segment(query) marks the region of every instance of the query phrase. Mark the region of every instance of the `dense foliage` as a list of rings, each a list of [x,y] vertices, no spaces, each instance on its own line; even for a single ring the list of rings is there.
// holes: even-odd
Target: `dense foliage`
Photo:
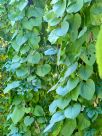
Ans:
[[[96,61],[96,52],[95,48],[97,36],[102,22],[102,0],[27,0],[0,0],[0,35],[1,39],[0,46],[0,96],[0,120],[2,119],[0,126],[0,136],[72,136],[102,136],[102,81],[99,76],[98,73]]]

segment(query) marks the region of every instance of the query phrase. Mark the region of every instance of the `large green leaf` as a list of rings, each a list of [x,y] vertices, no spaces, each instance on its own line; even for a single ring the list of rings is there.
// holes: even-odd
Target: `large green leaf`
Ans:
[[[95,85],[93,81],[94,80],[88,79],[85,83],[84,80],[81,84],[81,91],[80,95],[84,98],[88,100],[91,100],[92,99],[95,92]]]
[[[40,17],[38,17],[34,19],[32,17],[29,21],[27,18],[22,22],[24,28],[30,30],[32,30],[34,26],[40,26],[42,21],[42,18]]]
[[[14,124],[17,124],[23,117],[25,113],[25,112],[24,108],[26,107],[20,106],[16,106],[14,109],[14,110],[11,115],[12,120]]]
[[[22,78],[23,78],[29,74],[29,69],[26,67],[22,67],[18,69],[17,68],[16,73],[17,77]]]
[[[35,17],[43,17],[44,10],[42,8],[38,7],[34,7],[30,6],[32,7],[28,8],[27,13],[28,18]]]
[[[64,78],[68,77],[74,72],[75,72],[78,66],[78,63],[77,62],[69,66],[67,70],[64,75]]]
[[[77,123],[76,125],[76,120],[75,119],[73,120],[67,119],[65,122],[63,127],[61,133],[63,136],[71,136],[76,127]]]
[[[26,126],[30,126],[34,121],[34,118],[29,116],[26,116],[24,119],[24,123]]]
[[[58,2],[54,3],[53,7],[53,11],[56,13],[57,17],[62,17],[64,12],[66,8],[66,0],[59,0]]]
[[[56,29],[52,30],[48,38],[48,39],[53,45],[61,35],[62,36],[63,36],[68,32],[69,28],[69,23],[68,22],[64,20],[61,24],[61,27]]]
[[[79,114],[81,110],[81,105],[79,103],[75,103],[77,104],[72,105],[65,109],[64,113],[65,117],[71,119],[75,119]]]
[[[18,7],[20,11],[25,10],[23,9],[27,6],[28,2],[27,0],[23,0],[19,2]]]
[[[77,101],[78,97],[80,94],[81,89],[81,85],[79,84],[70,92],[70,96],[72,100]]]
[[[51,70],[51,66],[49,64],[45,64],[43,65],[39,65],[37,68],[37,72],[36,70],[37,75],[43,77],[48,74]]]
[[[4,89],[4,93],[7,93],[11,90],[20,86],[20,81],[13,81],[13,82],[8,84],[6,88]]]
[[[85,65],[81,65],[80,69],[79,67],[79,72],[78,72],[80,77],[82,80],[86,80],[91,76],[93,71],[93,67],[91,66]]]
[[[52,4],[54,4],[58,2],[60,0],[52,0],[51,3]]]
[[[59,111],[55,113],[52,117],[50,121],[50,124],[52,124],[60,121],[64,119],[65,117],[63,111]]]
[[[78,36],[78,38],[82,37],[85,33],[87,31],[87,27],[84,27],[80,32]]]
[[[76,0],[71,2],[70,0],[68,3],[67,8],[67,12],[70,13],[75,13],[79,11],[83,6],[83,0]]]
[[[78,38],[78,30],[81,24],[81,20],[82,22],[80,14],[76,13],[78,14],[68,16],[68,20],[70,25],[69,30],[71,40],[74,41]]]
[[[69,102],[70,104],[71,99],[69,98],[60,98],[55,100],[50,104],[49,109],[49,110],[52,114],[53,113],[56,111],[57,107],[61,109],[64,109],[67,105],[68,107]]]
[[[38,64],[41,58],[41,57],[40,53],[36,52],[34,53],[30,53],[27,58],[27,61],[31,64]]]
[[[29,39],[27,37],[22,35],[23,34],[19,34],[16,38],[17,39],[13,42],[12,46],[14,49],[14,50],[18,52],[19,51],[21,46],[25,43],[27,43],[25,42]]]
[[[97,1],[97,3],[93,4],[90,9],[90,15],[91,23],[94,25],[101,25],[102,21],[102,11],[101,13],[102,7],[102,2],[101,1]]]
[[[50,48],[43,53],[46,55],[53,55],[57,54],[57,50],[53,48]]]
[[[55,136],[59,135],[62,127],[62,122],[57,122],[59,123],[56,123],[52,129],[51,135],[54,136]]]
[[[38,31],[34,31],[34,32],[30,34],[30,40],[29,38],[30,46],[31,48],[36,49],[39,47],[37,46],[40,41],[40,37]]]
[[[90,125],[90,121],[88,119],[87,120],[83,114],[80,114],[78,118],[78,128],[79,130],[83,130],[89,127]]]
[[[31,48],[27,45],[23,46],[20,50],[21,54],[23,54],[27,53],[30,49]]]
[[[34,115],[37,116],[44,116],[44,112],[42,107],[40,105],[36,105],[34,111]]]
[[[58,24],[61,20],[62,19],[57,18],[56,13],[55,15],[54,11],[50,10],[52,11],[49,11],[44,17],[44,21],[45,19],[46,23],[47,21],[50,26],[54,26]]]
[[[48,132],[50,129],[51,131],[51,129],[54,125],[54,123],[51,123],[47,126],[46,127],[44,130],[44,133]]]
[[[74,72],[75,72],[78,66],[78,63],[77,62],[69,66],[64,74],[64,77],[61,77],[57,83],[47,92],[49,92],[56,89],[58,86],[59,88],[60,83],[61,83]],[[62,88],[65,89],[67,88]]]
[[[95,63],[95,58],[96,60],[95,53],[95,46],[92,44],[90,45],[86,48],[85,47],[83,48],[82,49],[81,59],[88,65],[91,66]]]
[[[79,78],[71,79],[71,77],[68,81],[66,86],[64,87],[59,86],[56,90],[56,93],[60,95],[64,96],[75,88],[79,82]]]

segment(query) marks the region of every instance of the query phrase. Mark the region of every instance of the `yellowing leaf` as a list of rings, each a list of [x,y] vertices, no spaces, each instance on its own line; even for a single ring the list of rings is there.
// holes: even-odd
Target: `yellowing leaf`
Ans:
[[[100,77],[102,78],[102,26],[101,28],[97,39],[96,46],[96,56],[98,67]]]

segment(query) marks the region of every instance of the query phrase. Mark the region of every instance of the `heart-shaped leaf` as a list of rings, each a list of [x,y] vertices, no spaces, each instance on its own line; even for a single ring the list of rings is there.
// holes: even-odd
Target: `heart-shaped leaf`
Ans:
[[[68,107],[68,108],[65,109],[64,113],[65,117],[71,119],[75,119],[79,114],[81,110],[81,105],[77,103],[73,105]]]
[[[95,90],[95,85],[92,79],[88,79],[86,82],[82,82],[81,85],[81,91],[80,95],[87,100],[91,100],[93,97]]]

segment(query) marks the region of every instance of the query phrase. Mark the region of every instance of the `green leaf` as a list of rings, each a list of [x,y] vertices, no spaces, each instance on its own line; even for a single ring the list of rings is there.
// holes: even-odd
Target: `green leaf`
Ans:
[[[31,107],[27,107],[27,109],[25,106],[25,113],[30,113],[31,111]]]
[[[10,0],[9,4],[11,5],[14,4],[15,0]]]
[[[68,92],[69,92],[75,88],[79,82],[79,78],[77,76],[76,78],[72,78],[74,79],[70,78],[67,83],[67,88]]]
[[[70,13],[75,13],[79,11],[79,9],[80,11],[83,6],[83,0],[77,0],[70,2],[69,0],[67,7],[67,12]]]
[[[56,29],[52,30],[48,38],[48,39],[53,45],[55,43],[60,36],[66,36],[64,35],[68,32],[69,28],[69,23],[68,22],[64,20],[61,24],[61,27]]]
[[[76,125],[76,120],[75,119],[73,120],[67,119],[64,124],[62,129],[61,134],[64,136],[71,136],[73,132],[76,128],[77,124]]]
[[[21,63],[19,62],[15,62],[17,63],[12,63],[10,67],[11,68],[9,69],[14,71],[21,66]]]
[[[57,28],[56,31],[56,35],[59,36],[63,36],[68,32],[69,28],[69,24],[65,19],[61,24],[61,28]]]
[[[50,121],[50,124],[52,124],[60,121],[64,119],[65,117],[63,112],[61,111],[59,111],[55,113],[52,117]]]
[[[18,52],[19,51],[21,46],[26,43],[26,41],[29,39],[27,37],[22,35],[23,34],[19,34],[16,38],[16,39],[12,44],[13,49]]]
[[[16,70],[16,74],[18,78],[23,78],[29,74],[29,69],[26,67],[22,67]]]
[[[61,122],[57,122],[59,123],[56,123],[52,129],[51,134],[53,136],[58,136],[60,133],[62,126],[63,123]]]
[[[37,122],[42,124],[46,122],[46,118],[44,117],[39,117],[37,120]]]
[[[24,15],[25,17],[25,12],[24,11],[20,12],[19,10],[15,10],[12,8],[9,10],[8,17],[10,19],[12,26],[14,25],[16,21],[23,19]]]
[[[11,90],[20,86],[20,81],[15,81],[13,82],[8,84],[6,88],[4,89],[4,93],[7,93]]]
[[[69,66],[67,70],[64,75],[64,78],[69,77],[74,71],[75,73],[76,68],[77,70],[78,64],[77,62]]]
[[[28,2],[27,0],[23,0],[19,2],[18,7],[20,11],[25,10],[23,9],[27,6]]]
[[[76,40],[78,37],[78,30],[81,24],[81,20],[82,22],[80,14],[76,13],[78,14],[68,16],[68,20],[70,25],[69,34],[70,32],[70,37],[72,42]]]
[[[15,96],[13,100],[12,105],[17,105],[21,104],[22,100],[22,97],[20,96]]]
[[[58,98],[57,105],[60,109],[64,109],[67,105],[68,107],[69,102],[70,104],[71,99],[69,98],[60,98],[59,100]]]
[[[57,18],[55,13],[51,10],[48,12],[47,13],[44,17],[44,19],[47,23],[48,21],[48,23],[50,26],[54,26],[58,24],[61,20],[62,19]]]
[[[82,37],[87,30],[87,27],[84,27],[79,33],[78,38]]]
[[[70,104],[71,99],[69,98],[70,99],[66,98],[60,98],[55,100],[50,104],[49,109],[50,113],[54,114],[52,113],[56,112],[57,107],[61,109],[64,109],[67,105],[68,107],[69,102]]]
[[[57,54],[57,50],[53,48],[51,48],[47,50],[43,53],[46,55],[53,55]]]
[[[96,129],[92,128],[94,129],[91,129],[84,131],[84,136],[93,136],[97,135]]]
[[[78,63],[77,62],[69,66],[65,73],[64,73],[64,77],[61,77],[59,80],[48,92],[49,92],[56,89],[56,88],[58,88],[59,85],[60,85],[66,78],[69,77],[73,72],[75,72],[76,69],[77,69],[78,66]],[[66,90],[66,87],[62,89],[64,89]],[[62,88],[62,87],[61,88]],[[65,91],[64,92],[65,92]]]
[[[44,116],[45,113],[44,113],[43,109],[40,105],[36,105],[34,111],[34,115],[37,116]]]
[[[13,113],[11,114],[11,118],[14,124],[17,124],[23,117],[25,113],[24,108],[23,106],[16,106],[14,109]]]
[[[58,2],[60,0],[52,0],[51,3],[52,4],[54,4]]]
[[[72,100],[77,101],[78,97],[80,94],[81,89],[81,85],[80,84],[75,87],[77,88],[75,88],[70,92],[70,96]]]
[[[36,7],[30,6],[27,11],[27,14],[28,18],[35,17],[43,17],[44,11],[42,8],[38,7]]]
[[[66,85],[65,87],[60,86],[56,89],[56,93],[59,95],[60,95],[64,96],[68,93]]]
[[[37,49],[35,48],[39,46],[37,46],[40,41],[40,37],[38,32],[36,31],[32,33],[31,33],[29,41],[31,45],[29,46],[32,48]]]
[[[27,45],[25,45],[20,49],[20,53],[23,54],[27,53],[30,49],[31,48]]]
[[[57,17],[62,17],[66,8],[66,0],[61,0],[57,2],[53,5],[53,11],[56,13]]]
[[[42,22],[42,18],[40,17],[38,17],[34,19],[32,18],[28,20],[27,18],[24,19],[22,23],[23,24],[23,28],[30,30],[32,30],[34,26],[40,26]]]
[[[90,121],[88,119],[87,120],[83,114],[80,114],[78,117],[78,128],[79,130],[83,130],[89,127],[90,125]]]
[[[102,7],[102,2],[101,1],[97,1],[97,3],[95,3],[91,6],[90,11],[90,18],[92,25],[96,25],[94,26],[98,25],[101,25],[102,21],[101,19],[102,17],[102,11],[101,13]]]
[[[48,74],[51,70],[51,66],[49,64],[46,64],[42,65],[40,67],[40,64],[37,68],[37,72],[36,70],[37,75],[43,77]]]
[[[93,71],[93,67],[88,65],[81,65],[81,67],[79,69],[78,73],[81,79],[84,80],[88,80],[88,78],[92,75]]]
[[[30,126],[34,121],[34,118],[29,116],[26,116],[24,119],[24,123],[26,126]]]
[[[75,119],[79,114],[81,110],[81,105],[77,103],[73,105],[68,107],[68,108],[65,109],[64,113],[65,117],[71,119]]]
[[[59,37],[58,37],[56,33],[56,29],[54,29],[54,31],[53,29],[49,35],[48,40],[53,44],[56,42]]]
[[[44,130],[44,133],[48,132],[50,129],[51,131],[51,129],[54,125],[54,123],[50,123]]]
[[[95,92],[95,85],[93,81],[94,80],[88,79],[85,83],[84,81],[82,82],[81,83],[81,91],[80,95],[87,100],[91,100],[92,99]]]
[[[93,0],[84,0],[84,3],[91,2]]]
[[[28,39],[26,35],[19,34],[16,38],[16,42],[18,46],[22,46]]]
[[[59,86],[56,90],[56,93],[60,95],[64,96],[75,88],[79,82],[79,78],[71,79],[71,77],[68,81],[66,86],[64,87]]]
[[[95,54],[95,46],[93,44],[89,45],[86,49],[85,47],[83,48],[82,49],[81,59],[88,65],[91,66],[94,64],[96,59]]]
[[[34,52],[36,53],[30,53],[27,58],[27,61],[31,64],[38,64],[40,62],[41,56],[39,52]]]

